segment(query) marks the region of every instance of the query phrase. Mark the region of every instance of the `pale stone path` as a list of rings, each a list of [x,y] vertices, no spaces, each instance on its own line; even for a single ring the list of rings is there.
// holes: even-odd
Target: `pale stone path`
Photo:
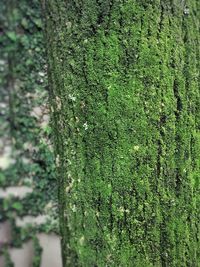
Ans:
[[[60,237],[53,233],[49,234],[42,233],[38,233],[37,236],[39,243],[42,248],[41,264],[40,267],[62,267],[61,256],[61,252]],[[9,252],[11,259],[14,264],[14,267],[32,267],[32,263],[34,255],[33,241],[29,240],[28,242],[24,243],[21,248],[9,248]],[[2,246],[11,242],[11,226],[8,220],[5,222],[0,224],[0,245]],[[41,215],[36,217],[32,216],[26,216],[21,219],[21,221],[18,221],[19,226],[24,227],[28,224],[41,224],[46,222],[46,217],[43,215]],[[0,256],[0,267],[5,267],[5,264],[3,256]],[[16,219],[16,221],[20,219]]]
[[[58,235],[52,234],[38,233],[37,237],[42,248],[41,267],[62,267],[61,256],[61,252],[60,239]],[[14,267],[32,267],[32,263],[34,255],[33,241],[29,240],[28,242],[24,243],[21,248],[9,248],[9,252],[11,259],[14,264]],[[21,227],[25,227],[28,225],[40,225],[46,223],[48,219],[48,215],[40,215],[36,216],[32,216],[16,217],[15,221],[17,226]],[[31,193],[32,189],[28,187],[22,186],[16,187],[9,187],[4,190],[0,188],[0,198],[11,197],[9,196],[17,197],[21,199],[27,195],[25,194]],[[2,246],[10,243],[12,238],[11,233],[12,230],[9,221],[5,221],[7,222],[0,223],[0,250]],[[0,256],[0,267],[5,267],[5,264],[3,256]]]
[[[33,243],[31,240],[23,244],[22,248],[10,248],[9,251],[11,258],[12,262],[13,262],[15,267],[32,267],[32,263],[34,255],[34,250]]]
[[[40,244],[43,250],[41,262],[41,266],[39,267],[62,267],[61,254],[60,242],[60,238],[57,235],[53,234],[46,234],[42,233],[37,235]]]
[[[34,190],[30,187],[24,186],[11,186],[13,187],[8,187],[4,189],[1,189],[0,187],[0,198],[6,198],[10,196],[17,197],[20,199],[24,198],[28,193],[32,193],[33,191]]]
[[[41,263],[40,267],[62,267],[61,254],[60,243],[60,239],[57,235],[53,234],[47,234],[41,233],[37,235],[40,245],[42,248],[42,252]],[[34,254],[34,250],[33,241],[29,241],[23,244],[22,248],[10,248],[9,251],[10,256],[13,263],[14,263],[14,267],[32,267],[32,265]],[[0,267],[5,267],[5,262],[3,256],[1,256],[0,259]]]

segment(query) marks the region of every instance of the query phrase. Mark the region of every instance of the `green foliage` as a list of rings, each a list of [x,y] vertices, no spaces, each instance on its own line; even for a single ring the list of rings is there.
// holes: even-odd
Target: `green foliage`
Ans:
[[[41,107],[46,103],[45,112],[48,113],[47,107],[48,99],[45,51],[45,47],[43,38],[43,27],[41,18],[40,1],[36,0],[9,1],[3,0],[1,3],[0,20],[1,24],[0,44],[1,48],[0,75],[0,85],[1,89],[0,102],[7,104],[0,117],[0,137],[10,141],[10,146],[12,146],[12,158],[14,158],[8,168],[0,172],[0,187],[17,186],[25,185],[33,188],[33,192],[28,194],[22,199],[11,197],[4,199],[0,199],[0,222],[9,219],[12,223],[12,246],[21,246],[23,242],[34,237],[30,234],[35,234],[40,231],[50,232],[51,231],[58,232],[57,189],[57,185],[55,174],[54,158],[50,143],[51,135],[51,131],[50,126],[41,127],[41,120],[34,116],[33,111],[35,107]],[[22,217],[28,215],[36,216],[45,212],[49,213],[50,219],[46,225],[38,226],[30,226],[22,228],[15,225],[15,216]],[[39,266],[41,252],[36,239],[34,239],[36,251],[36,255],[34,261],[34,267]],[[47,210],[46,206],[52,202],[52,209]]]
[[[42,248],[41,248],[38,240],[37,237],[34,237],[33,242],[34,240],[34,249],[35,253],[33,261],[32,267],[40,267],[41,261]]]
[[[7,249],[4,249],[3,253],[5,260],[5,267],[14,267],[14,265],[11,260],[10,256]]]
[[[12,208],[14,208],[14,210],[19,211],[23,210],[22,209],[22,205],[21,202],[15,202],[12,204]]]

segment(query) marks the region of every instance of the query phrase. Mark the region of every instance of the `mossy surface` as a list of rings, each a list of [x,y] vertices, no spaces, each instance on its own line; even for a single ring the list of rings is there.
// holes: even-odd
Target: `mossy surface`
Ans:
[[[59,197],[64,266],[100,267],[111,266],[131,267],[170,266],[200,266],[199,243],[199,192],[199,155],[200,149],[199,114],[199,28],[200,2],[196,0],[182,1],[138,1],[134,0],[120,1],[99,1],[87,0],[79,1],[48,0],[42,1],[46,19],[46,29],[47,53],[49,69],[49,81],[57,166],[59,181]]]

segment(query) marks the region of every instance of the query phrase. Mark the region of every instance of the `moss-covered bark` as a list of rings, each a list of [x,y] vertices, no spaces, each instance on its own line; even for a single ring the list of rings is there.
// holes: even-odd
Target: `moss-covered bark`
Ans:
[[[157,266],[200,266],[199,243],[199,166],[200,141],[199,122],[199,28],[200,2],[196,0],[181,1],[177,0],[128,0],[124,1],[98,0],[67,1],[45,0],[43,4],[46,20],[46,33],[52,114],[54,125],[55,146],[59,180],[59,191],[61,230],[63,238],[63,250],[64,266],[81,266],[85,267],[100,266],[142,267]]]

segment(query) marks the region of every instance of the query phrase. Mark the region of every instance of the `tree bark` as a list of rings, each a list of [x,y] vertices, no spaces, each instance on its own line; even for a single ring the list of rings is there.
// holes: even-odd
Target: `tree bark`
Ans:
[[[140,267],[145,266],[199,266],[200,261],[199,248],[199,223],[200,219],[199,182],[200,125],[199,114],[199,20],[200,2],[196,0],[181,1],[177,0],[139,0],[109,0],[99,1],[95,0],[69,1],[45,0],[43,4],[45,16],[49,81],[59,188],[60,214],[64,266],[102,266]]]

